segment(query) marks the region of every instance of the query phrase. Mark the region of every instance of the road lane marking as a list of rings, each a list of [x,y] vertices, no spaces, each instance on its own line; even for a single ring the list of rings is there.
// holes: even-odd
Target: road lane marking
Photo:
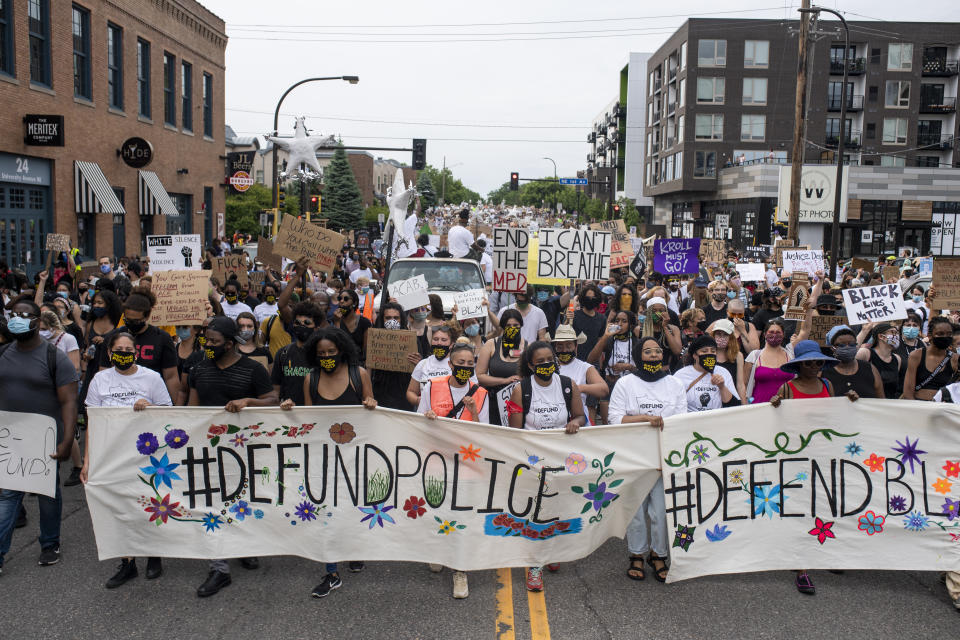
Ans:
[[[527,593],[530,616],[531,640],[550,640],[550,633],[544,591],[540,591],[536,592],[527,590]]]
[[[496,613],[496,639],[501,640],[515,640],[513,599],[512,590],[512,576],[510,568],[499,568],[497,572],[497,577],[495,597]]]

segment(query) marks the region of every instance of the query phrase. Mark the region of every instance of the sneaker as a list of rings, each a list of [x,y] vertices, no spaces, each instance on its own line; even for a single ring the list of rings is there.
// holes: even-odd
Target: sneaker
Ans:
[[[80,476],[81,469],[75,466],[74,466],[67,480],[63,484],[63,486],[67,487],[79,485],[81,483]]]
[[[538,592],[543,590],[542,567],[529,567],[526,572],[526,587],[528,591]]]
[[[27,514],[25,509],[21,504],[19,511],[15,524],[15,528],[24,528],[27,524]]]
[[[362,571],[365,567],[364,562],[360,561],[350,561],[348,565],[349,570],[354,573],[358,573]]]
[[[555,572],[559,571],[560,567],[559,563],[553,563],[546,565],[546,568],[551,572]]]
[[[453,571],[453,597],[456,599],[462,599],[467,598],[469,594],[467,576],[465,572],[459,571]]]
[[[321,598],[325,597],[333,590],[340,588],[342,585],[342,581],[338,573],[331,573],[324,576],[322,582],[313,589],[312,596],[316,598]]]
[[[138,576],[138,571],[135,559],[128,560],[124,557],[116,573],[106,582],[105,587],[108,589],[114,589],[120,587],[128,581]]]
[[[245,557],[240,559],[240,563],[242,567],[248,570],[254,570],[258,569],[260,565],[258,557]]]
[[[807,572],[803,572],[796,575],[796,585],[799,592],[809,595],[815,595],[815,587],[812,580]]]
[[[47,549],[42,549],[38,562],[39,566],[49,566],[58,563],[60,559],[60,545],[55,546],[46,548]]]
[[[198,597],[209,597],[215,595],[223,588],[230,585],[232,582],[231,574],[218,571],[210,571],[207,579],[197,590]]]
[[[443,565],[439,564],[431,563],[427,566],[429,566],[430,571],[434,573],[438,573],[442,571],[443,569]]]
[[[146,575],[146,579],[151,580],[158,578],[162,575],[163,571],[162,562],[161,558],[157,557],[149,557],[147,561]]]

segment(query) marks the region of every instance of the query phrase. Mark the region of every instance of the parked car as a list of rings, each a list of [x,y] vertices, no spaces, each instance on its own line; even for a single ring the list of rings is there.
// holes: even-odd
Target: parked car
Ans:
[[[445,316],[450,317],[455,303],[455,295],[460,292],[485,288],[483,276],[478,262],[465,259],[403,258],[394,261],[391,265],[387,279],[387,287],[393,283],[420,275],[424,276],[427,282],[429,292],[439,295],[443,303]],[[375,305],[379,308],[382,293],[375,297]]]

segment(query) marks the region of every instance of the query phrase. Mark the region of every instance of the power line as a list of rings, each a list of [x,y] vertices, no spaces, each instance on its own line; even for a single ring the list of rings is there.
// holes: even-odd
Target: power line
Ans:
[[[538,139],[492,138],[444,138],[430,137],[430,141],[482,142],[511,143],[551,143],[574,144],[585,144],[584,140],[548,140]],[[364,136],[352,135],[344,133],[336,133],[340,138],[386,140],[410,140],[410,137],[390,136]],[[263,135],[262,132],[241,131],[234,133],[249,135]]]

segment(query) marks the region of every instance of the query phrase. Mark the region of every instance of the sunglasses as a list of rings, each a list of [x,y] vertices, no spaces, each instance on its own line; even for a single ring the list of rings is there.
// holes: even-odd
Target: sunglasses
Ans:
[[[11,312],[11,316],[20,318],[25,319],[35,319],[39,317],[32,312],[27,312],[23,311],[19,312],[15,311]]]

